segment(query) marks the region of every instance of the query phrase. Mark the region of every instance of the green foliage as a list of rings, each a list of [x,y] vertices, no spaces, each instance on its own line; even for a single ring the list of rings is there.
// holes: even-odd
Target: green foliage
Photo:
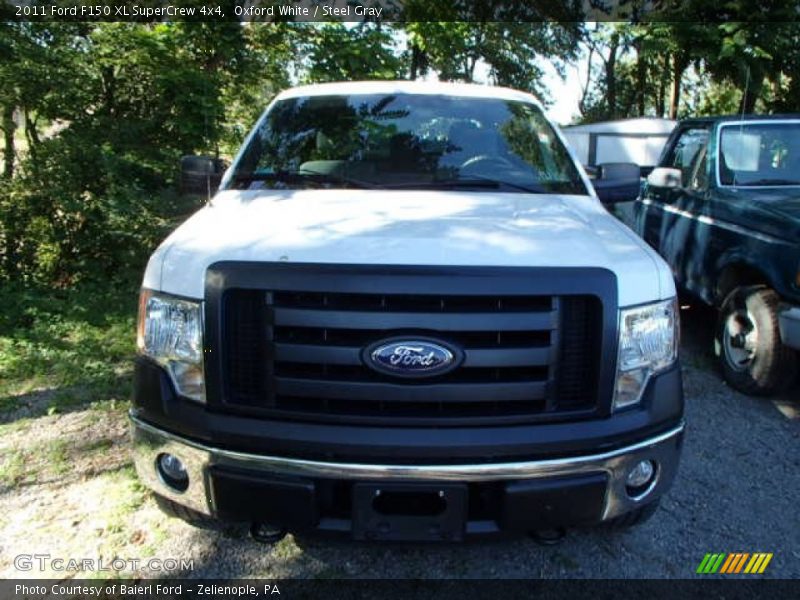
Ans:
[[[364,23],[354,26],[337,23],[326,23],[319,26],[305,27],[305,35],[300,47],[301,51],[308,56],[308,67],[303,79],[306,83],[351,80],[382,80],[402,79],[407,68],[396,50],[391,29],[385,25],[378,26],[371,23]]]
[[[587,33],[585,42],[594,65],[590,83],[581,104],[584,121],[651,115],[679,118],[698,114],[772,111],[795,112],[800,110],[800,62],[796,49],[800,43],[800,27],[797,23],[794,3],[782,0],[757,8],[745,0],[726,3],[727,20],[722,22],[707,3],[691,0],[673,8],[668,1],[662,4],[672,17],[661,22],[604,24]],[[760,21],[752,21],[754,12],[759,12]]]
[[[20,403],[27,402],[26,395],[40,396],[44,404],[38,408],[42,413],[49,408],[58,409],[75,403],[86,404],[96,400],[106,400],[111,396],[127,398],[129,386],[121,384],[121,379],[128,380],[134,348],[134,325],[139,274],[129,275],[110,281],[81,284],[70,289],[56,290],[35,286],[7,285],[0,287],[0,303],[3,307],[0,317],[0,409],[15,409]]]
[[[0,199],[0,233],[4,242],[0,256],[5,273],[16,278],[41,283],[71,284],[90,274],[94,278],[111,276],[121,268],[131,265],[143,265],[148,255],[168,230],[172,217],[185,212],[192,206],[163,187],[165,180],[155,165],[146,163],[134,149],[116,146],[108,139],[108,135],[92,130],[72,130],[41,142],[33,159],[23,162],[21,173],[10,185],[9,193]]]
[[[547,91],[541,85],[543,72],[539,62],[544,59],[550,60],[557,68],[563,68],[564,62],[576,58],[581,27],[575,23],[524,23],[422,21],[407,24],[406,28],[418,67],[419,74],[430,68],[436,71],[441,79],[445,80],[470,82],[475,80],[477,67],[481,61],[488,66],[490,77],[497,84],[534,92],[543,100],[548,100]]]
[[[265,24],[249,23],[242,32],[246,45],[247,59],[243,60],[237,77],[228,82],[221,90],[221,102],[225,109],[225,114],[221,124],[219,147],[222,154],[229,157],[234,155],[245,136],[275,94],[291,85],[288,71],[300,54],[299,45],[303,37],[300,28],[286,23]]]
[[[30,149],[16,167],[9,193],[0,199],[0,277],[67,285],[86,275],[105,276],[132,264],[140,268],[173,219],[188,208],[171,192],[180,155],[198,152],[212,153],[224,136],[226,101],[234,105],[235,89],[254,68],[248,60],[245,35],[240,23],[160,24],[103,23],[81,28],[54,24],[46,30],[29,24],[9,26],[14,52],[10,60],[0,60],[0,79],[17,83],[0,103],[36,117],[27,127]],[[58,104],[47,90],[50,74],[64,91]],[[27,82],[43,80],[41,94]],[[49,123],[46,129],[37,128],[35,119]]]
[[[742,93],[736,86],[729,82],[718,82],[712,81],[706,85],[699,95],[699,101],[696,108],[697,114],[708,115],[736,114],[739,110]]]

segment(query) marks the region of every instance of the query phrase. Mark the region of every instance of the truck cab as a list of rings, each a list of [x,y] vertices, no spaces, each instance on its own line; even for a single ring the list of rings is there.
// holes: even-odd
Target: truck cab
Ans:
[[[634,209],[636,231],[668,262],[679,287],[720,311],[715,336],[715,352],[726,380],[736,389],[751,395],[770,395],[786,389],[795,379],[800,336],[800,115],[777,116],[715,117],[686,120],[675,129],[656,168],[649,176]]]
[[[150,258],[142,284],[132,420],[135,462],[140,477],[169,511],[193,522],[209,519],[248,521],[260,541],[289,530],[336,534],[361,540],[446,541],[516,532],[559,531],[577,525],[632,525],[650,516],[675,477],[684,427],[681,377],[677,356],[678,318],[675,287],[668,267],[656,253],[606,211],[589,179],[535,98],[520,91],[482,86],[404,82],[362,82],[299,87],[278,94],[250,133],[210,202],[171,234]],[[606,197],[632,200],[639,187],[611,167],[598,187]]]

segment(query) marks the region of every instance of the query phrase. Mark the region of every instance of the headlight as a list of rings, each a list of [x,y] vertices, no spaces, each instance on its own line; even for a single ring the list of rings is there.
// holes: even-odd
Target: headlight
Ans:
[[[640,401],[642,393],[650,377],[672,365],[677,357],[679,334],[679,319],[676,298],[667,301],[626,309],[620,310],[620,333],[614,408],[619,409],[632,405]]]
[[[148,290],[142,290],[140,298],[137,334],[137,346],[140,353],[153,359],[167,370],[179,394],[200,402],[205,402],[205,391],[203,366],[202,317],[202,307],[200,303],[181,299]]]

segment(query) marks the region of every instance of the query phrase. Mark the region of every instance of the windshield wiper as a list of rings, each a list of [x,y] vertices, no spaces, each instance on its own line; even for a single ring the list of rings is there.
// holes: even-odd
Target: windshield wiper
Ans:
[[[296,171],[278,171],[270,173],[255,173],[238,175],[234,178],[233,183],[249,183],[255,181],[272,181],[284,183],[303,183],[308,182],[345,184],[353,187],[371,189],[381,187],[376,184],[369,182],[335,174],[322,173],[316,171],[303,169]]]
[[[304,177],[311,178],[322,183],[342,183],[360,188],[373,189],[383,187],[374,183],[337,174],[329,173],[323,173],[312,170],[305,169],[301,169],[292,173]]]
[[[388,184],[380,184],[352,178],[338,174],[322,173],[314,170],[302,169],[295,171],[278,171],[270,173],[256,173],[239,175],[234,178],[233,183],[249,183],[255,181],[275,181],[285,183],[301,183],[306,182],[343,184],[358,188],[369,189],[421,189],[485,188],[492,189],[508,188],[528,193],[542,194],[546,192],[542,189],[506,181],[480,176],[442,179],[427,181],[418,181]]]
[[[443,188],[483,188],[498,189],[504,187],[522,191],[528,193],[544,193],[542,189],[535,188],[502,180],[485,177],[476,176],[472,176],[468,178],[459,178],[443,179],[428,181],[423,181],[386,185],[385,187],[389,189],[422,188],[432,189]]]

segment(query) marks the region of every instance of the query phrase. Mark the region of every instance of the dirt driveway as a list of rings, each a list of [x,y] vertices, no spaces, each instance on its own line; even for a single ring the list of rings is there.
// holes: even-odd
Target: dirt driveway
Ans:
[[[683,460],[675,486],[652,521],[635,530],[616,534],[598,531],[574,531],[558,546],[543,547],[526,538],[511,541],[448,546],[380,546],[288,537],[272,548],[253,543],[242,528],[198,530],[161,515],[151,497],[138,485],[128,457],[125,401],[106,403],[99,407],[77,405],[67,414],[32,416],[9,414],[0,416],[0,532],[0,577],[69,577],[93,574],[59,572],[48,562],[43,574],[35,562],[31,571],[19,570],[20,555],[49,555],[50,559],[139,559],[143,565],[149,558],[193,560],[192,577],[331,577],[429,578],[450,577],[522,578],[559,577],[691,577],[706,552],[774,552],[766,577],[800,577],[800,408],[797,387],[779,402],[751,399],[730,391],[715,373],[708,353],[711,316],[706,310],[694,309],[684,312],[684,367],[688,426]],[[142,570],[126,569],[117,575],[164,576],[151,568]]]

